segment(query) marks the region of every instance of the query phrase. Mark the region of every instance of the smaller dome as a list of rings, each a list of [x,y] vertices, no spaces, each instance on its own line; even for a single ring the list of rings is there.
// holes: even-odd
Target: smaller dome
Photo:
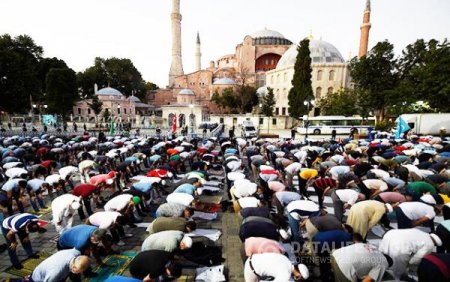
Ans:
[[[268,90],[266,86],[261,86],[263,87],[258,88],[256,92],[258,97],[261,98],[265,96],[268,92]]]
[[[226,78],[220,78],[215,80],[213,84],[214,85],[235,85],[236,83],[233,79],[225,77]]]
[[[186,89],[182,89],[179,93],[181,95],[195,95],[195,94],[191,89],[185,88]]]
[[[116,89],[110,87],[106,87],[101,89],[96,92],[97,95],[112,96],[123,96],[123,94],[121,92]]]
[[[129,101],[134,101],[132,102],[138,103],[142,101],[137,97],[133,95],[128,98]]]

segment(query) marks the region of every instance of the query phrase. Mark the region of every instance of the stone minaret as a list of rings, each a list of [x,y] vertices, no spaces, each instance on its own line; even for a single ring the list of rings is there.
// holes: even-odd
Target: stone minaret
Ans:
[[[201,69],[201,45],[199,33],[197,33],[196,47],[195,58],[195,71],[200,71]]]
[[[369,32],[371,27],[370,18],[371,9],[370,0],[366,0],[366,4],[364,12],[363,21],[363,23],[360,28],[361,30],[360,46],[359,51],[359,56],[360,58],[366,55],[368,50]]]
[[[169,78],[169,86],[172,87],[174,83],[174,78],[184,74],[182,64],[181,36],[181,23],[182,17],[180,13],[180,0],[172,0],[173,9],[171,14],[172,32],[172,61],[170,69]]]

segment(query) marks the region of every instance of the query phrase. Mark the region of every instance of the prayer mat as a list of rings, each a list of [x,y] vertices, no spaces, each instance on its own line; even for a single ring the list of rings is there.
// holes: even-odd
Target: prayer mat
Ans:
[[[40,216],[45,215],[51,212],[52,211],[51,207],[47,207],[46,209],[40,209],[40,210],[36,212],[37,211],[32,211],[31,213],[35,215]]]
[[[40,257],[36,259],[37,258],[28,258],[22,261],[23,268],[19,270],[11,266],[5,270],[6,273],[20,277],[24,277],[30,275],[31,275],[32,271],[43,261],[48,258],[51,254],[45,252],[41,252],[39,253],[38,253]]]
[[[109,277],[115,275],[121,275],[127,268],[129,264],[136,255],[138,253],[132,252],[123,252],[125,253],[114,255],[109,255],[103,259],[104,263],[110,265],[114,264],[114,267],[106,267],[102,268],[97,266],[92,270],[98,274],[98,276],[91,278],[84,279],[83,281],[88,282],[96,282],[105,281]]]
[[[216,204],[220,204],[222,200],[223,196],[210,196],[202,195],[200,196],[199,197],[199,201],[202,203]]]

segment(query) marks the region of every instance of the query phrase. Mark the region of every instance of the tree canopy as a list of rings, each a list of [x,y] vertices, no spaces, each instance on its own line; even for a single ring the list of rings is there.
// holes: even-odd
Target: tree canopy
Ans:
[[[64,120],[67,115],[72,112],[72,108],[75,103],[79,98],[77,86],[76,73],[72,69],[66,68],[51,68],[47,75],[46,82],[47,87],[46,90],[45,102],[47,103],[49,112],[58,114],[62,116]]]
[[[90,98],[94,93],[94,84],[97,84],[100,89],[109,86],[115,88],[120,91],[126,96],[130,96],[133,94],[144,101],[147,88],[154,88],[158,86],[152,84],[146,85],[146,82],[142,78],[141,74],[134,65],[130,59],[120,58],[111,58],[105,59],[98,57],[94,60],[94,65],[88,68],[83,72],[77,73],[77,78],[81,93],[83,97]]]
[[[274,96],[273,89],[269,87],[268,90],[267,94],[264,96],[262,104],[261,113],[265,116],[269,117],[273,116],[274,108],[276,101]]]
[[[297,49],[297,55],[296,62],[294,68],[294,75],[292,81],[292,87],[289,92],[288,97],[289,110],[289,114],[292,118],[299,119],[302,115],[307,114],[307,106],[304,105],[304,101],[309,101],[314,99],[311,80],[312,76],[311,60],[310,56],[309,43],[309,39],[303,39]]]
[[[352,59],[350,66],[350,71],[358,96],[359,110],[373,111],[382,121],[386,114],[397,115],[408,112],[422,112],[437,111],[446,112],[450,111],[450,43],[446,40],[441,43],[433,39],[427,42],[420,39],[404,48],[400,57],[395,58],[392,45],[388,41],[380,42],[373,47],[366,57]]]
[[[235,89],[230,87],[223,90],[222,94],[220,94],[216,91],[212,97],[212,101],[217,104],[219,108],[224,109],[224,113],[232,113],[236,114],[238,113],[243,114],[252,112],[254,106],[258,104],[258,99],[255,88],[251,86],[245,85],[240,85]]]
[[[37,74],[40,68],[39,62],[42,57],[43,51],[42,47],[36,45],[32,38],[25,35],[21,35],[14,38],[6,34],[0,37],[0,107],[7,112],[24,113],[29,111],[31,107],[31,101],[37,100],[42,92],[42,84]]]

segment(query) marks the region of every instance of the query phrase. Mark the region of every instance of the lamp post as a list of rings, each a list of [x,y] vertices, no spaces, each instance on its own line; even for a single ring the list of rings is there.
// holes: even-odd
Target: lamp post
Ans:
[[[314,100],[308,101],[309,100],[305,100],[304,103],[305,106],[307,106],[307,114],[303,116],[303,118],[305,125],[306,132],[305,135],[305,143],[307,143],[308,133],[309,122],[309,118],[310,106],[314,106]]]

